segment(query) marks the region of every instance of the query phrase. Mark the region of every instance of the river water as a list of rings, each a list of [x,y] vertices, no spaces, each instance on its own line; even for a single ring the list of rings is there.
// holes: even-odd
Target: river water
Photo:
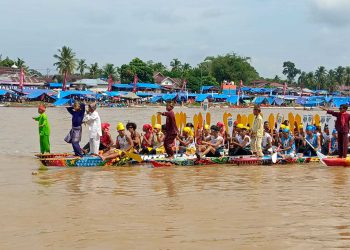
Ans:
[[[30,118],[36,114],[35,108],[1,108],[0,133],[0,216],[1,220],[0,235],[0,249],[223,249],[315,249],[350,248],[350,231],[349,170],[345,168],[327,168],[317,163],[300,166],[246,166],[242,167],[228,166],[183,167],[154,169],[149,166],[134,167],[74,169],[67,168],[39,170],[40,164],[33,156],[39,149],[36,123]],[[71,147],[62,140],[70,127],[70,118],[65,109],[49,108],[47,112],[51,123],[52,132],[51,141],[53,152],[69,152]],[[99,109],[102,120],[110,122],[114,128],[118,121],[136,121],[138,125],[149,122],[152,114],[162,109],[157,108],[117,109]],[[235,114],[251,112],[246,110],[212,109],[212,121],[217,122],[225,111]],[[200,109],[176,108],[175,111],[183,111],[190,117]],[[275,109],[264,110],[265,118],[269,113],[288,112]],[[87,142],[86,129],[82,141]],[[112,131],[114,138],[117,132]]]

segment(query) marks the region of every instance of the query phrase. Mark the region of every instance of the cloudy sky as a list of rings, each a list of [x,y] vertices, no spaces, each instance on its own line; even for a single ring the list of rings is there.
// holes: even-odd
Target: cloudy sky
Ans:
[[[68,45],[75,51],[78,58],[84,58],[90,63],[96,62],[100,64],[113,63],[118,66],[129,61],[136,56],[144,60],[160,61],[167,65],[175,57],[194,66],[206,57],[232,52],[252,58],[252,63],[263,77],[272,77],[277,74],[281,75],[283,61],[294,61],[298,67],[306,71],[315,70],[320,64],[329,68],[341,65],[345,66],[350,65],[350,0],[198,0],[180,0],[172,1],[150,0],[146,1],[136,0],[122,1],[118,0],[0,0],[0,35],[0,54],[14,58],[21,57],[33,68],[40,69],[53,68],[53,54],[64,45]]]

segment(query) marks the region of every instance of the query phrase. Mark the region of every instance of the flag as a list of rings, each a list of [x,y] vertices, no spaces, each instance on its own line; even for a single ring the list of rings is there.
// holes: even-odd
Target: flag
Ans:
[[[66,85],[67,77],[67,73],[65,70],[64,77],[62,87],[62,91],[66,91]]]
[[[184,79],[183,84],[181,90],[181,91],[186,90],[187,81],[185,80]]]
[[[109,75],[108,82],[108,92],[111,92],[112,88],[113,81],[112,76],[113,75]]]
[[[23,67],[21,67],[19,81],[19,89],[23,91],[24,79],[24,71]]]
[[[134,76],[134,81],[133,92],[136,93],[136,87],[138,80],[138,78],[136,74]]]
[[[243,82],[241,79],[240,82],[238,89],[238,95],[241,95],[242,92]]]
[[[287,88],[287,84],[285,81],[283,88],[283,95],[286,95]]]

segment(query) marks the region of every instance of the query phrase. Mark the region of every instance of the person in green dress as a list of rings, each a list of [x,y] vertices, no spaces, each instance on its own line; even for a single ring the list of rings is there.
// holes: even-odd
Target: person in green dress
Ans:
[[[46,153],[50,153],[50,125],[48,121],[47,115],[45,114],[46,108],[44,105],[40,105],[38,108],[39,117],[33,117],[33,119],[39,122],[39,126],[40,146],[40,150],[42,154]]]

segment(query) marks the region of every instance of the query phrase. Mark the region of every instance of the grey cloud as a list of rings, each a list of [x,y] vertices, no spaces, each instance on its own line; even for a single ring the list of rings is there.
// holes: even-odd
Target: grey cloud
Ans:
[[[310,0],[310,8],[312,20],[318,23],[323,23],[333,27],[342,27],[346,26],[350,24],[350,14],[349,16],[350,8],[350,1],[346,0]]]

